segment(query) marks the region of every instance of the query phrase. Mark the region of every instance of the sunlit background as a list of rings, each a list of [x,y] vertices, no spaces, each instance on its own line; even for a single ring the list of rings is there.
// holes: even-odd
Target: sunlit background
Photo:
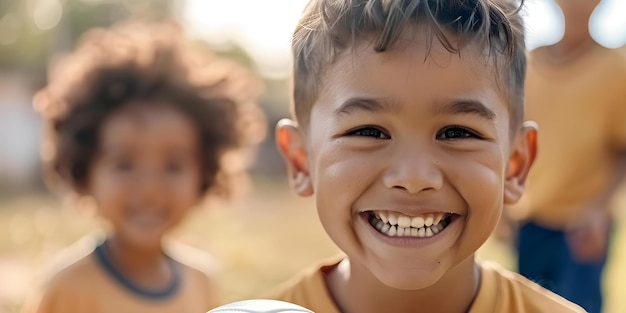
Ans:
[[[39,271],[50,257],[88,232],[97,224],[75,210],[66,210],[67,203],[46,191],[40,179],[38,153],[40,122],[31,107],[31,94],[45,83],[45,68],[48,61],[72,48],[83,32],[92,27],[106,27],[117,21],[133,16],[177,19],[184,26],[190,37],[253,68],[264,77],[267,88],[261,104],[267,113],[270,130],[278,119],[288,115],[288,100],[287,78],[290,67],[289,43],[291,33],[305,4],[305,0],[82,0],[0,0],[0,313],[18,311],[25,296],[32,287]],[[245,297],[282,280],[314,260],[337,252],[321,230],[309,201],[298,199],[285,189],[283,166],[275,150],[271,133],[259,151],[259,160],[253,170],[253,188],[248,196],[232,204],[221,204],[226,210],[197,211],[200,217],[186,224],[178,233],[180,239],[199,248],[212,252],[223,265],[223,284],[229,299]],[[527,0],[524,14],[529,35],[527,44],[530,49],[557,42],[563,31],[562,15],[552,0]],[[594,14],[589,27],[593,36],[601,45],[617,49],[626,43],[626,0],[604,0]],[[611,265],[610,275],[619,275],[607,283],[609,295],[626,294],[626,288],[619,283],[626,272],[622,266]],[[513,267],[511,251],[493,242],[485,254]],[[626,302],[616,296],[610,296],[607,312],[626,312]],[[289,249],[294,256],[279,263],[265,252]],[[613,259],[626,260],[623,251],[614,252]],[[269,268],[282,271],[273,273]]]
[[[262,73],[274,77],[282,77],[288,73],[290,35],[297,22],[298,14],[304,7],[306,0],[231,0],[227,1],[215,0],[188,0],[181,13],[191,35],[206,40],[214,45],[225,46],[235,43],[250,53]],[[563,25],[561,13],[555,3],[550,0],[526,0],[525,18],[529,35],[527,44],[529,49],[557,42],[562,35]],[[626,0],[606,0],[598,8],[591,21],[590,29],[594,38],[604,46],[614,48],[622,46],[626,41],[626,20],[623,16],[626,11]]]

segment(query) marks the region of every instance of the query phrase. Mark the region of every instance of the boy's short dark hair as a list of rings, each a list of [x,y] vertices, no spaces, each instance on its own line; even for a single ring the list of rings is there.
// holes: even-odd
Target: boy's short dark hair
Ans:
[[[523,95],[526,65],[525,44],[523,25],[519,12],[521,4],[517,5],[511,0],[310,0],[292,37],[292,55],[294,60],[292,113],[300,124],[308,124],[311,107],[315,102],[323,85],[322,78],[324,72],[344,50],[362,40],[373,39],[373,51],[383,52],[393,48],[401,34],[408,26],[415,25],[425,29],[430,33],[431,39],[437,39],[449,52],[460,54],[465,45],[476,45],[485,52],[485,59],[495,66],[494,79],[509,102],[512,125],[521,125],[524,113],[523,105],[524,101]]]
[[[252,146],[262,138],[265,128],[263,116],[256,103],[261,90],[260,81],[248,70],[226,59],[222,59],[185,41],[181,30],[173,23],[154,24],[130,21],[120,23],[108,29],[93,29],[86,34],[77,49],[50,68],[48,85],[35,95],[34,105],[44,118],[45,132],[41,150],[46,177],[50,183],[64,182],[78,192],[87,186],[90,166],[97,152],[99,130],[105,120],[115,111],[126,104],[138,100],[149,105],[156,102],[170,104],[180,109],[194,120],[201,136],[201,159],[204,173],[201,191],[216,190],[228,195],[228,166],[221,161],[226,152]],[[60,179],[49,181],[51,177]]]

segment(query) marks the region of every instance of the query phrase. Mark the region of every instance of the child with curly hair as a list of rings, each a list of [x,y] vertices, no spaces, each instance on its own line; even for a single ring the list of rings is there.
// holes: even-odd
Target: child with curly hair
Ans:
[[[137,22],[124,22],[107,29],[96,29],[89,32],[76,50],[51,68],[49,84],[35,95],[34,104],[46,123],[42,153],[50,182],[63,183],[75,193],[93,200],[100,216],[111,226],[107,236],[87,252],[77,256],[47,280],[43,294],[23,310],[43,313],[62,312],[204,312],[220,304],[214,275],[198,255],[187,258],[170,250],[165,237],[205,196],[228,196],[234,172],[224,156],[251,151],[264,135],[263,116],[256,103],[261,84],[252,73],[237,64],[192,47],[173,24],[148,24]]]

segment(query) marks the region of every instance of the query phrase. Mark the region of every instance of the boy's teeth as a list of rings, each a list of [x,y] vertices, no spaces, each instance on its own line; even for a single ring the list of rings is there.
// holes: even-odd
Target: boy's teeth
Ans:
[[[441,222],[447,214],[443,213],[437,213],[427,214],[415,217],[411,217],[387,212],[374,212],[374,216],[371,221],[373,226],[380,232],[388,236],[409,237],[415,237],[426,238],[434,236],[443,230],[445,226]]]
[[[411,227],[411,218],[410,218],[407,216],[399,216],[397,220],[398,226],[406,228]]]
[[[382,233],[386,233],[393,227],[390,224],[386,223],[387,224],[384,224],[380,230]]]
[[[434,234],[430,227],[427,227],[425,233],[426,233],[426,237],[430,237],[434,235]]]
[[[426,214],[414,217],[405,216],[387,212],[374,212],[375,217],[380,220],[384,223],[388,223],[391,225],[397,225],[406,228],[410,227],[419,228],[426,226],[430,226],[439,224],[446,215],[445,213],[438,213]]]
[[[429,226],[433,225],[433,223],[434,219],[432,215],[427,215],[426,219],[425,217],[425,223],[424,221],[425,226],[431,227]]]
[[[435,226],[429,228],[429,230],[430,230],[434,233],[432,234],[436,234],[440,232],[439,225],[435,225]]]
[[[381,230],[383,228],[384,224],[382,221],[378,220],[376,223],[375,227],[377,228],[375,229]]]
[[[419,216],[411,219],[411,227],[418,228],[424,227],[424,218],[420,216]]]
[[[384,224],[380,230],[380,232],[388,236],[393,237],[413,237],[426,238],[431,237],[440,232],[439,227],[432,227],[412,228],[408,228],[393,226],[388,225],[390,224]]]
[[[403,227],[400,227],[399,225],[396,236],[405,236],[405,230],[407,230]],[[410,230],[409,233],[410,235]]]
[[[387,223],[388,221],[387,215],[385,214],[377,214],[377,216],[383,223]]]
[[[435,214],[435,215],[433,223],[434,225],[438,225],[441,220],[443,219],[444,215],[445,214]]]
[[[398,219],[396,215],[390,213],[388,216],[388,220],[389,224],[393,225],[397,225],[397,223]]]
[[[397,230],[396,226],[392,226],[389,230],[387,234],[390,236],[396,236],[397,232]]]

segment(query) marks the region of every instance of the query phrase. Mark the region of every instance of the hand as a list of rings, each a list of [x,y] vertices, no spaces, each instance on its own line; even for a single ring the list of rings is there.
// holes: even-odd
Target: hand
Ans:
[[[610,227],[610,216],[604,208],[595,208],[584,211],[574,226],[566,232],[568,243],[573,256],[578,262],[585,263],[596,263],[602,261],[606,257],[608,246]]]

